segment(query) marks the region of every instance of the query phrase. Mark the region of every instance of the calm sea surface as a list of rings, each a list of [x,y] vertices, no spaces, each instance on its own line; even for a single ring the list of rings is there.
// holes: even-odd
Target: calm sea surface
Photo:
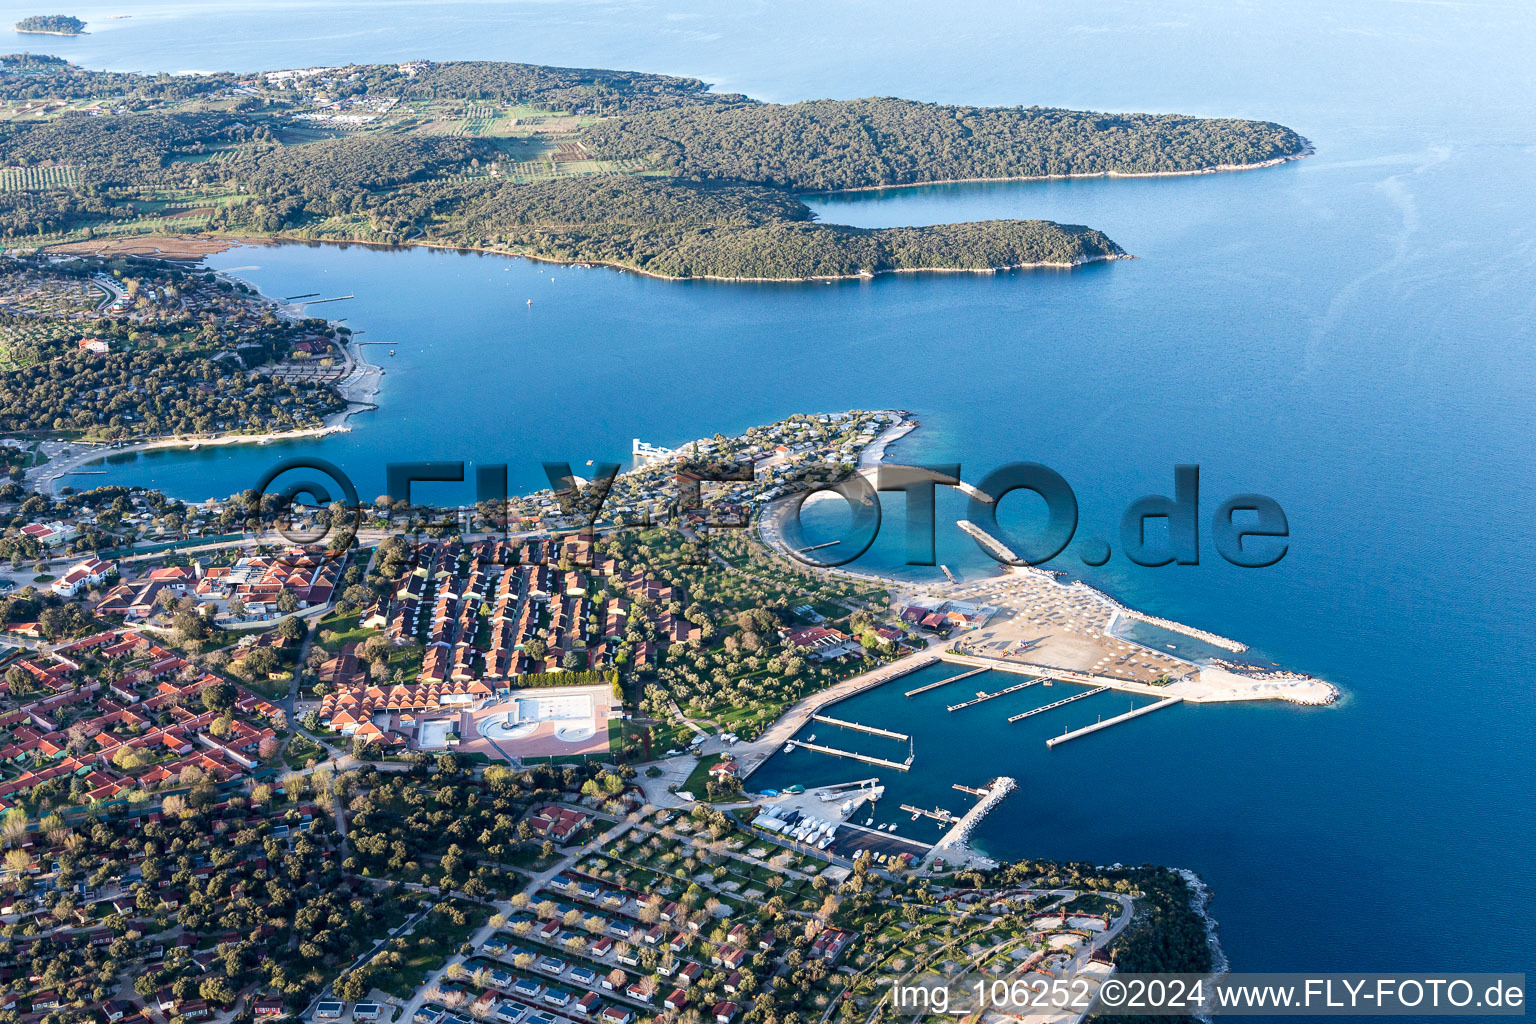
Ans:
[[[668,444],[807,411],[904,406],[924,422],[896,451],[905,458],[962,462],[969,479],[1012,459],[1044,461],[1071,481],[1083,509],[1080,536],[1114,541],[1116,557],[1090,570],[1070,551],[1056,564],[1143,608],[1248,641],[1261,656],[1335,680],[1348,694],[1337,707],[1178,707],[1047,753],[1044,737],[1119,709],[1122,698],[1097,697],[1010,728],[1002,718],[1061,693],[1037,688],[951,716],[945,689],[907,702],[893,686],[844,704],[846,716],[914,732],[918,770],[891,783],[890,801],[964,806],[949,786],[1008,773],[1022,782],[977,836],[991,854],[1188,865],[1211,882],[1225,946],[1238,969],[1524,969],[1536,944],[1533,645],[1536,315],[1536,134],[1531,130],[1536,14],[1527,4],[1380,2],[1011,5],[546,3],[75,3],[91,35],[17,41],[91,66],[150,71],[240,69],[418,58],[482,57],[690,74],[773,101],[868,95],[1261,117],[1288,123],[1317,144],[1317,157],[1265,172],[1177,179],[940,187],[817,200],[823,219],[869,226],[1032,215],[1100,227],[1140,259],[1069,273],[904,278],[832,285],[667,284],[626,275],[448,253],[295,247],[235,250],[213,259],[274,295],[357,295],[319,310],[348,320],[388,370],[379,412],[356,419],[353,433],[316,443],[140,457],[78,484],[131,480],[195,499],[250,487],[278,454],[318,454],[343,466],[367,496],[382,491],[385,461],[440,458],[509,463],[515,486],[539,486],[539,459],[625,459],[632,436]],[[1199,462],[1205,510],[1239,490],[1267,493],[1287,510],[1293,534],[1289,556],[1271,570],[1236,570],[1205,548],[1201,565],[1145,570],[1120,557],[1115,524],[1131,499],[1170,488],[1175,463]],[[765,780],[816,782],[853,778],[847,765],[801,751],[768,765]],[[941,530],[939,560],[972,575],[989,570],[973,543]],[[891,569],[901,557],[891,519],[866,564]],[[900,835],[928,836],[903,816]]]

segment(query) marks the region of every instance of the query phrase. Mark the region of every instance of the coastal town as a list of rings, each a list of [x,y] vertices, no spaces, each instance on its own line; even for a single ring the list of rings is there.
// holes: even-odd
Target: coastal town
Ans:
[[[1194,910],[1183,878],[1157,870],[996,863],[969,845],[971,832],[1016,786],[1013,779],[978,780],[969,812],[902,807],[939,820],[932,843],[859,822],[906,763],[815,739],[803,726],[903,734],[837,717],[836,702],[922,672],[924,692],[974,677],[988,687],[950,711],[1040,683],[1180,700],[1331,699],[1328,684],[1212,660],[1199,664],[1116,635],[1116,621],[1137,615],[1094,590],[1024,566],[981,580],[923,585],[812,565],[783,548],[776,509],[805,488],[878,467],[916,422],[893,410],[813,414],[668,448],[636,440],[633,467],[613,475],[594,512],[591,479],[422,522],[423,510],[377,503],[358,510],[352,533],[328,545],[273,547],[238,499],[188,504],[136,488],[79,489],[25,459],[38,442],[20,442],[7,501],[0,807],[6,815],[5,1012],[27,1022],[101,1019],[159,1024],[268,1017],[423,1024],[801,1020],[877,1016],[891,981],[940,967],[1011,978],[1102,977],[1138,958],[1138,905]],[[780,750],[851,761],[873,778],[833,786],[770,788],[752,778]],[[291,526],[325,526],[332,509],[290,509]],[[139,831],[144,851],[99,853]]]
[[[549,489],[430,509],[387,494],[351,505],[249,492],[192,502],[140,487],[96,484],[104,460],[156,449],[255,444],[347,431],[353,414],[376,407],[383,372],[347,324],[313,315],[343,295],[263,296],[237,277],[200,266],[248,201],[197,182],[120,210],[111,231],[42,224],[40,245],[0,255],[0,457],[0,800],[6,855],[0,882],[0,1024],[180,1024],[278,1019],[396,1024],[792,1024],[889,1020],[896,985],[973,974],[1014,982],[1082,979],[1093,987],[1117,970],[1213,966],[1221,958],[1196,880],[1163,868],[994,860],[974,839],[989,814],[1027,790],[1011,773],[955,780],[949,806],[905,802],[900,777],[932,765],[902,721],[859,721],[843,702],[892,688],[960,714],[1049,715],[1068,723],[1051,746],[1187,701],[1332,701],[1331,685],[1242,659],[1243,645],[1131,610],[1084,584],[1017,564],[979,578],[899,579],[807,557],[840,542],[809,543],[791,527],[806,493],[876,476],[920,423],[904,409],[819,411],[686,441],[633,438],[628,464],[549,468]],[[381,74],[397,88],[453,70],[423,62],[391,69],[315,68],[231,79],[207,100],[263,114],[213,149],[209,172],[297,143],[368,145],[376,132],[492,141],[484,159],[452,164],[452,181],[550,183],[653,171],[648,160],[588,160],[573,139],[600,116],[494,102],[410,102],[367,86]],[[1131,699],[1130,711],[1071,730],[1076,701],[1111,692]],[[765,782],[789,758],[852,769],[835,782]],[[1130,638],[1130,623],[1213,644],[1220,657]],[[51,165],[3,172],[23,187],[83,173]],[[354,238],[360,226],[343,213],[323,228]],[[972,532],[983,552],[1007,551],[1003,538]],[[1066,1024],[1085,1015],[1082,1006],[1045,1015]]]

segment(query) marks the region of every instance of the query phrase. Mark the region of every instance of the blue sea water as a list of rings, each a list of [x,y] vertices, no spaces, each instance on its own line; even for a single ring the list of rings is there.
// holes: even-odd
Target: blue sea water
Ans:
[[[1225,947],[1239,970],[1522,969],[1536,945],[1536,888],[1527,864],[1536,832],[1533,556],[1536,214],[1536,139],[1530,130],[1536,12],[1521,1],[1029,4],[593,3],[77,3],[91,36],[17,41],[91,65],[147,71],[287,66],[415,58],[485,57],[690,74],[770,100],[868,95],[1261,117],[1289,124],[1317,144],[1316,157],[1263,172],[1166,179],[947,186],[815,199],[823,219],[868,226],[1033,215],[1100,227],[1139,259],[1067,273],[903,277],[834,285],[681,284],[456,253],[296,247],[233,250],[214,259],[272,294],[357,294],[323,310],[395,348],[378,411],[358,419],[353,433],[314,444],[138,457],[103,476],[204,498],[251,486],[278,453],[321,453],[375,494],[390,458],[508,462],[514,486],[540,486],[539,459],[623,459],[632,437],[671,443],[806,411],[896,406],[916,411],[924,426],[896,447],[900,457],[962,463],[969,479],[1012,459],[1043,461],[1069,479],[1083,508],[1080,536],[1109,539],[1116,557],[1092,570],[1069,551],[1059,565],[1138,607],[1252,643],[1257,656],[1335,680],[1347,693],[1337,707],[1176,707],[1047,752],[1044,735],[1123,708],[1099,697],[1013,728],[1000,720],[1044,698],[1038,689],[951,715],[886,687],[843,705],[848,718],[911,725],[919,769],[891,785],[896,802],[957,804],[948,785],[1006,772],[1022,782],[977,836],[992,854],[1187,865],[1211,883]],[[1131,499],[1171,491],[1175,463],[1201,464],[1203,508],[1242,490],[1273,496],[1290,517],[1290,553],[1273,569],[1237,570],[1204,545],[1201,565],[1143,569],[1120,556],[1116,522]],[[802,751],[767,770],[808,782],[845,777],[848,767]],[[941,529],[938,560],[975,575],[989,566],[967,537]],[[894,515],[867,561],[888,568],[902,560]],[[965,513],[951,496],[940,520]]]

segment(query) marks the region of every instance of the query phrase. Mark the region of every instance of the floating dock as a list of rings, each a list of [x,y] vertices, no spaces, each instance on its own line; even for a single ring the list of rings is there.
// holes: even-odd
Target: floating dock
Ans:
[[[810,716],[812,720],[835,726],[863,732],[902,741],[910,741],[911,737],[906,734],[878,727],[870,726],[817,713]]]
[[[1019,691],[1042,682],[1044,677],[1026,680],[992,693],[979,693],[976,697],[958,704],[948,706],[946,711],[953,712],[968,707],[999,697]]]
[[[932,818],[942,823],[951,823],[957,820],[955,815],[942,808],[928,809],[906,804],[900,804],[900,811],[909,812],[914,820],[921,816]]]
[[[974,669],[921,686],[905,692],[904,696],[909,698],[950,683],[960,681],[991,670],[985,667]]]
[[[1030,717],[1065,705],[1069,703],[1109,691],[1111,688],[1107,686],[1101,686],[1076,694],[1037,708],[1009,717],[1006,721],[1013,723]]]
[[[1182,702],[1184,698],[1180,696],[1173,696],[1149,705],[1110,718],[1047,740],[1047,746],[1051,747],[1114,725],[1161,709]]]
[[[914,756],[910,751],[907,761],[899,762],[884,758],[843,750],[804,740],[793,739],[786,743],[786,752],[801,748],[840,757],[845,757],[901,771],[909,771]]]

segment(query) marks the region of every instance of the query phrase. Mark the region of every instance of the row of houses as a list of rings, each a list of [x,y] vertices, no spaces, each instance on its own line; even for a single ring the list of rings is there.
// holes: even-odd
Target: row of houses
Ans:
[[[200,695],[207,686],[224,682],[134,631],[121,629],[103,632],[57,648],[54,664],[43,671],[54,677],[69,680],[73,688],[0,715],[7,743],[0,747],[0,764],[19,771],[0,780],[0,808],[9,807],[37,784],[71,774],[84,779],[88,799],[105,800],[137,786],[151,787],[179,777],[190,766],[216,781],[227,781],[253,770],[262,742],[276,736],[268,723],[277,708],[258,696],[237,688],[237,701],[220,736],[210,729],[219,716],[204,707]],[[98,679],[75,683],[81,660],[89,656],[109,666],[118,665],[116,678],[104,685]],[[149,755],[156,763],[129,773],[116,767],[116,758],[124,748]],[[39,667],[33,658],[20,663]],[[63,724],[67,712],[74,720]]]

